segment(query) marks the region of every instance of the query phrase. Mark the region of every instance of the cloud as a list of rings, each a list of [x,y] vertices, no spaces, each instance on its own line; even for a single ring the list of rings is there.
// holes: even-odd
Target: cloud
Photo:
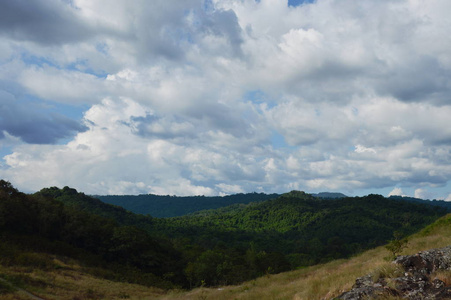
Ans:
[[[89,38],[93,35],[93,31],[85,24],[86,20],[81,19],[75,8],[64,2],[55,0],[45,1],[40,0],[31,2],[20,0],[6,0],[1,2],[0,7],[0,33],[5,36],[21,41],[31,41],[40,44],[48,45],[79,42]]]
[[[401,188],[397,188],[397,187],[393,189],[388,195],[389,196],[405,196]]]
[[[247,182],[262,180],[264,176],[253,151],[248,150],[246,155],[227,150],[233,145],[226,145],[226,139],[216,137],[221,132],[209,132],[188,143],[178,140],[166,140],[161,137],[137,135],[132,121],[147,116],[148,109],[130,99],[105,99],[101,104],[95,105],[85,113],[85,123],[89,130],[78,134],[70,143],[56,147],[22,145],[12,154],[4,157],[8,169],[4,173],[6,177],[20,184],[27,183],[28,188],[35,189],[48,184],[60,186],[69,184],[91,194],[107,194],[134,193],[144,191],[162,194],[185,194],[190,195],[205,194],[209,195],[218,194],[219,191],[230,192],[231,188],[238,191],[238,187],[230,183],[237,180]],[[31,170],[45,168],[46,170],[43,178],[30,180]],[[76,167],[72,166],[74,161],[78,162]],[[72,172],[65,172],[69,168]],[[231,142],[237,142],[232,138]]]
[[[21,138],[24,142],[34,144],[54,144],[62,139],[71,137],[78,132],[82,132],[88,129],[84,126],[76,121],[56,113],[47,114],[34,105],[23,106],[18,103],[11,94],[0,90],[0,139],[5,138],[5,132],[12,136]]]
[[[216,46],[218,51],[217,55],[224,55],[228,47],[231,50],[229,54],[239,56],[242,54],[241,47],[243,40],[241,27],[239,26],[237,16],[233,10],[213,10],[205,13],[199,12],[197,16],[193,16],[194,19],[190,22],[192,26],[197,26],[203,34],[201,36],[199,42],[204,43],[206,47],[212,47],[213,42],[220,43]],[[225,42],[225,46],[221,41],[217,38],[223,38]],[[200,25],[195,23],[200,22]]]
[[[222,184],[217,184],[217,187],[220,188],[221,192],[218,194],[222,195],[235,194],[240,193],[244,193],[245,191],[238,185],[229,185],[221,183]]]
[[[77,71],[61,70],[48,66],[37,68],[28,68],[21,73],[20,80],[24,87],[31,93],[41,98],[55,101],[55,102],[72,104],[81,103],[94,103],[99,102],[102,97],[108,95],[108,89],[104,81],[93,75]]]
[[[398,188],[409,192],[446,198],[451,184],[451,130],[448,125],[451,112],[450,94],[451,44],[448,34],[451,24],[446,13],[451,8],[448,1],[399,1],[388,3],[379,1],[319,0],[296,6],[290,1],[190,0],[174,5],[171,1],[79,0],[69,1],[2,2],[4,18],[0,23],[0,88],[10,95],[0,101],[9,109],[0,111],[3,141],[9,143],[10,154],[5,156],[0,176],[11,178],[32,190],[51,185],[69,185],[90,193],[226,194],[241,191],[283,192],[290,189],[321,190],[340,190],[349,194]],[[36,107],[62,104],[84,111],[83,125],[70,114]],[[25,175],[39,169],[47,170],[40,180]]]
[[[368,148],[361,145],[356,145],[355,148],[355,152],[360,153],[373,153],[375,154],[376,152],[377,151],[371,148]]]

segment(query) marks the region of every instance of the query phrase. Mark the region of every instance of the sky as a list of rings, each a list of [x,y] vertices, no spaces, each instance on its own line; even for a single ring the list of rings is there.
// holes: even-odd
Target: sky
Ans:
[[[69,186],[88,194],[222,195],[249,192],[281,193],[296,189],[308,192],[334,191],[352,195],[380,194],[413,196],[418,198],[451,200],[451,34],[451,0],[317,0],[313,1],[291,0],[133,0],[2,0],[0,4],[0,176],[22,191],[33,192],[49,186]]]

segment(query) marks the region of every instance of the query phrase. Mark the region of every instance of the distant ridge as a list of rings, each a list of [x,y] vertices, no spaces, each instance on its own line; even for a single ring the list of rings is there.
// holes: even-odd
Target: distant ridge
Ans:
[[[326,199],[335,199],[344,198],[348,197],[348,196],[342,193],[332,192],[322,192],[315,194],[310,194],[314,197]]]
[[[392,196],[388,197],[388,199],[404,201],[418,203],[426,204],[440,207],[445,208],[449,211],[451,211],[451,202],[442,200],[426,200],[418,198],[411,197],[405,196],[401,196],[395,195],[397,196]]]
[[[184,216],[198,211],[210,209],[216,209],[236,204],[248,204],[252,202],[259,202],[271,199],[277,198],[280,194],[267,194],[254,192],[245,194],[241,193],[227,196],[169,196],[149,194],[144,194],[135,196],[131,195],[125,195],[121,196],[115,195],[103,196],[99,195],[91,196],[106,203],[120,206],[132,212],[145,215],[148,214],[154,217],[162,218]]]

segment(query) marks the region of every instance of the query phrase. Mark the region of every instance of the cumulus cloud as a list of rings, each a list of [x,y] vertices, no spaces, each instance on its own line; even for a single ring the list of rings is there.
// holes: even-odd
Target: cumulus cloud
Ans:
[[[392,193],[415,192],[417,196],[443,198],[448,197],[451,174],[451,130],[448,124],[450,115],[451,41],[448,37],[451,23],[446,13],[451,8],[448,0],[398,2],[317,0],[294,6],[292,1],[191,0],[175,5],[169,1],[61,1],[46,1],[6,1],[1,4],[0,40],[0,87],[7,92],[0,102],[8,108],[0,112],[3,141],[18,137],[23,142],[8,142],[12,150],[5,157],[0,175],[32,190],[51,185],[69,185],[90,193],[225,194],[248,191],[282,192],[291,189],[320,190],[341,190],[349,194],[364,190],[392,189]],[[83,120],[25,106],[18,99],[32,97],[42,104],[56,103],[85,108]],[[27,171],[46,169],[41,179],[27,176]],[[68,141],[63,145],[53,145],[62,139]]]
[[[160,194],[200,194],[213,195],[220,191],[227,193],[240,190],[238,186],[224,183],[237,181],[259,181],[264,176],[252,152],[242,155],[229,151],[227,146],[223,149],[216,142],[215,135],[220,133],[213,132],[204,136],[204,141],[185,143],[179,140],[172,141],[153,136],[149,137],[138,135],[132,121],[147,115],[148,109],[130,99],[105,99],[101,104],[95,105],[85,113],[85,122],[89,130],[78,134],[70,143],[56,147],[42,146],[19,146],[14,153],[5,157],[5,161],[9,168],[4,174],[16,183],[28,183],[29,188],[39,188],[39,186],[50,184],[59,186],[70,184],[89,193],[98,194],[114,194],[144,192],[152,192]],[[32,170],[40,169],[46,166],[45,176],[31,180]],[[78,166],[70,167],[76,161]],[[66,172],[67,168],[71,168],[71,172]]]

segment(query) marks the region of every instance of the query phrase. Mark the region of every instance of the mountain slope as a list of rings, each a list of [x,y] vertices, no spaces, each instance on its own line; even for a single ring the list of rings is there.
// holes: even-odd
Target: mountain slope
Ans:
[[[333,199],[344,198],[349,197],[344,194],[340,193],[326,192],[319,192],[321,193],[313,194],[312,195],[312,196],[320,198],[329,199]]]
[[[247,194],[238,194],[220,197],[192,196],[180,197],[182,196],[163,196],[150,194],[134,196],[130,195],[118,196],[114,195],[110,196],[102,196],[98,195],[92,196],[106,203],[120,206],[132,212],[139,214],[149,215],[160,218],[182,216],[202,210],[211,209],[215,209],[236,204],[247,204],[253,202],[259,202],[278,197],[278,194],[249,193]]]
[[[87,267],[104,269],[109,278],[125,280],[163,287],[172,286],[185,283],[183,272],[183,265],[180,266],[181,254],[174,249],[170,243],[162,239],[154,238],[147,232],[134,226],[121,226],[117,222],[63,203],[50,197],[44,193],[39,193],[35,195],[27,195],[18,191],[8,182],[0,180],[0,233],[1,237],[0,252],[0,262],[6,264],[45,265],[53,265],[51,261],[30,256],[28,252],[40,252],[66,256],[82,261]],[[72,189],[55,190],[52,192],[61,192],[62,197],[85,197]],[[167,274],[171,274],[170,281]]]
[[[69,188],[60,189],[52,188],[41,190],[40,195],[51,195],[68,206],[98,214],[104,217],[112,218],[122,225],[132,225],[144,229],[154,237],[169,238],[173,246],[183,257],[183,271],[190,286],[205,284],[210,285],[233,284],[268,273],[277,273],[301,266],[307,266],[349,256],[364,250],[384,243],[392,237],[394,231],[401,231],[405,234],[410,234],[445,214],[445,210],[437,207],[388,199],[378,195],[371,195],[360,197],[323,200],[298,191],[293,191],[275,199],[247,204],[237,204],[219,209],[202,211],[181,217],[169,218],[156,218],[134,214],[116,206],[109,205]]]
[[[169,236],[190,238],[194,241],[206,243],[211,247],[221,241],[239,248],[243,246],[242,241],[252,240],[257,248],[289,254],[294,253],[307,255],[312,262],[319,262],[327,257],[332,258],[343,257],[355,253],[360,249],[379,245],[390,239],[395,230],[402,230],[406,234],[412,233],[431,222],[439,216],[445,214],[445,210],[441,208],[418,204],[391,200],[378,195],[371,195],[364,197],[345,198],[334,200],[323,200],[315,198],[302,192],[293,191],[275,199],[263,202],[200,212],[188,216],[159,220],[155,224],[161,226]],[[214,240],[205,241],[204,236],[211,235],[218,237]],[[190,232],[195,228],[195,236]]]
[[[451,203],[450,201],[438,200],[426,200],[412,197],[402,196],[390,196],[389,199],[418,203],[424,204],[441,207],[446,209],[451,212]]]
[[[263,299],[284,300],[288,299],[299,300],[308,300],[331,299],[350,289],[355,282],[356,278],[369,274],[376,278],[391,276],[397,272],[396,266],[384,259],[389,253],[384,247],[377,247],[349,259],[336,260],[323,264],[274,275],[265,276],[239,285],[219,288],[200,288],[183,293],[173,293],[157,298],[163,300],[190,299],[211,299],[222,300],[237,299],[246,300]],[[403,251],[403,255],[412,255],[420,251],[436,248],[440,248],[451,245],[451,214],[448,214],[409,238],[408,247]],[[432,275],[451,283],[451,271]]]
[[[378,195],[332,200],[322,200],[298,191],[293,191],[273,200],[206,211],[183,217],[158,219],[134,214],[116,206],[109,205],[70,188],[49,188],[33,195],[26,195],[18,191],[7,182],[0,180],[0,232],[2,239],[0,246],[0,276],[24,286],[30,286],[39,293],[48,293],[47,286],[61,290],[62,286],[54,286],[57,278],[65,275],[86,278],[85,274],[96,277],[108,278],[114,281],[125,281],[170,288],[174,283],[192,287],[203,285],[227,285],[234,284],[266,274],[278,273],[296,266],[305,266],[347,256],[370,246],[388,240],[394,230],[402,229],[406,232],[415,231],[444,213],[441,208],[406,202],[390,200]],[[88,289],[83,296],[76,297],[100,298],[109,293],[104,289]],[[435,231],[442,223],[427,228],[429,233]],[[42,278],[44,273],[55,281],[51,283]],[[9,293],[8,287],[2,286],[0,292]]]
[[[34,257],[34,266],[29,259],[28,265],[9,265],[1,261],[0,266],[0,278],[6,278],[23,288],[45,299],[58,299],[62,300],[85,299],[151,299],[170,300],[181,299],[192,300],[205,299],[228,300],[234,299],[251,300],[285,300],[289,299],[302,300],[331,299],[350,289],[356,278],[371,273],[374,277],[389,276],[396,271],[391,263],[383,259],[389,254],[384,247],[378,247],[349,259],[333,261],[323,264],[274,275],[269,274],[248,282],[237,285],[218,288],[198,288],[190,291],[176,290],[166,290],[123,282],[117,282],[104,279],[92,273],[87,273],[88,269],[74,259],[35,252],[28,252],[27,257]],[[441,218],[421,231],[409,237],[408,248],[404,250],[403,254],[413,254],[419,251],[451,245],[451,214]],[[5,288],[0,283],[0,299],[21,299],[26,300],[31,298]],[[433,275],[451,283],[451,274],[450,272]]]

